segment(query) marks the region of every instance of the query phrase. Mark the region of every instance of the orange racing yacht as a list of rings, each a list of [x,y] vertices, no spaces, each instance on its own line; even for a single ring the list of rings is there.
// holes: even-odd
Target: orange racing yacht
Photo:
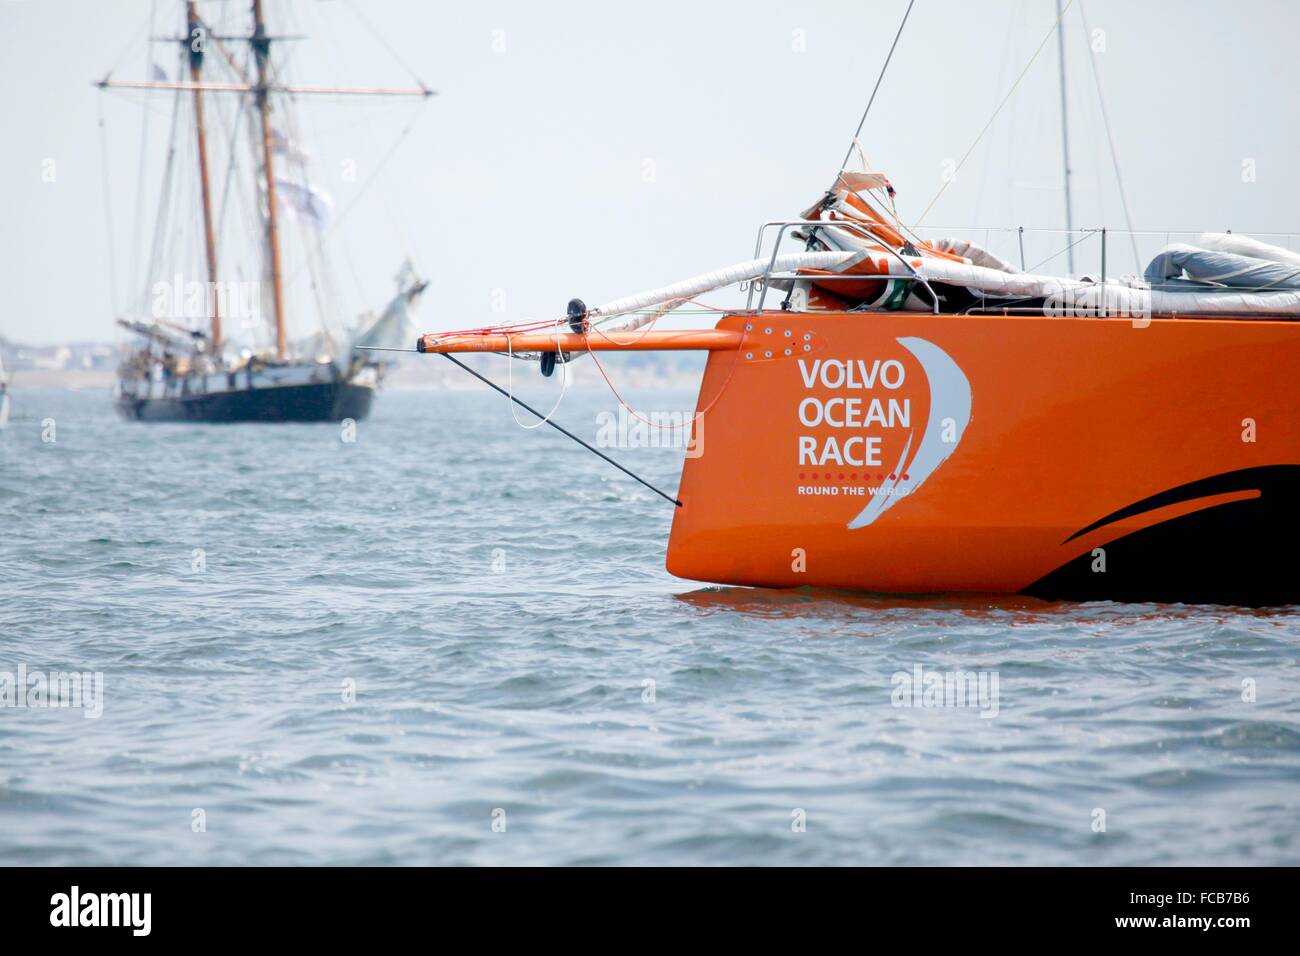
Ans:
[[[1300,254],[1237,234],[1209,234],[1163,249],[1140,276],[1106,277],[1103,233],[1101,276],[1057,277],[1022,271],[966,239],[922,240],[896,217],[890,181],[880,173],[841,171],[830,190],[797,219],[763,224],[752,260],[590,309],[577,299],[556,322],[423,335],[416,350],[426,353],[494,352],[539,361],[544,374],[589,352],[698,349],[709,353],[678,491],[666,565],[678,577],[717,583],[781,588],[809,586],[902,594],[945,592],[1010,593],[1060,599],[1279,605],[1300,602],[1300,579],[1285,555],[1300,534]],[[654,328],[656,319],[708,291],[747,282],[748,307],[724,315],[713,329],[669,331]]]
[[[506,352],[553,366],[588,352],[695,349],[708,351],[694,425],[700,452],[686,457],[667,553],[667,568],[680,577],[719,583],[774,587],[812,586],[888,592],[1002,592],[1081,600],[1172,601],[1264,605],[1300,602],[1300,578],[1276,556],[1300,529],[1300,255],[1237,236],[1203,236],[1201,246],[1163,252],[1152,265],[1181,273],[1147,282],[1050,279],[998,268],[976,246],[915,242],[891,227],[863,195],[843,184],[798,221],[767,224],[765,230],[801,237],[809,251],[772,255],[595,309],[576,305],[560,324],[547,329],[503,327],[420,337],[421,353]],[[753,308],[725,315],[712,330],[658,331],[655,318],[706,290],[749,279]],[[769,287],[785,291],[786,308],[763,308]]]

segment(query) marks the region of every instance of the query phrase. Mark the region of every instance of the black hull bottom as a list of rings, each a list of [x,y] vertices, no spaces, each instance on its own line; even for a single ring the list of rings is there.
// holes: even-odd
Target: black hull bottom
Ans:
[[[1246,469],[1219,475],[1169,490],[1116,512],[1073,534],[1072,539],[1120,519],[1162,507],[1235,492],[1249,492],[1252,497],[1205,508],[1120,537],[1106,545],[1104,571],[1094,569],[1096,559],[1090,551],[1031,584],[1023,593],[1040,598],[1085,601],[1155,602],[1234,605],[1258,607],[1300,604],[1300,586],[1293,559],[1295,536],[1300,533],[1300,466],[1280,465]]]
[[[127,420],[138,421],[226,423],[253,422],[337,422],[345,419],[362,420],[369,414],[374,388],[339,382],[314,384],[267,387],[192,395],[177,398],[137,399],[121,396],[117,401],[118,412]]]

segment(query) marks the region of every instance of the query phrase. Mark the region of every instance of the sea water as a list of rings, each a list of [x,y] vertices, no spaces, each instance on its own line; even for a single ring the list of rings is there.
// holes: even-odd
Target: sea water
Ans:
[[[116,421],[107,392],[15,391],[11,426],[0,433],[0,685],[10,675],[7,706],[0,707],[0,864],[1252,864],[1300,862],[1300,613],[1183,606],[1045,603],[1024,599],[888,597],[711,587],[674,579],[663,568],[671,505],[549,429],[520,430],[501,396],[482,390],[381,393],[372,418],[355,425],[144,425]],[[684,450],[658,446],[605,450],[671,493]],[[595,389],[571,391],[556,417],[589,441],[615,404]],[[643,409],[692,411],[690,390],[638,394]]]

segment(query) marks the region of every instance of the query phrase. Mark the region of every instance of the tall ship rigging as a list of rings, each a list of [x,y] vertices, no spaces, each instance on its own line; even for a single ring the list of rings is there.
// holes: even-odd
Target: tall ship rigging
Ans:
[[[251,0],[250,24],[233,4],[218,4],[211,24],[195,0],[180,3],[182,35],[159,38],[180,51],[173,74],[152,62],[149,80],[125,81],[106,76],[96,84],[103,91],[158,91],[171,93],[169,135],[144,292],[118,323],[139,338],[119,368],[114,398],[119,412],[128,420],[218,422],[315,422],[365,418],[387,367],[377,350],[408,342],[414,330],[412,312],[426,285],[407,260],[398,272],[396,293],[383,309],[351,320],[344,316],[326,241],[332,229],[333,200],[311,177],[311,155],[305,147],[295,107],[305,101],[360,97],[406,97],[421,101],[434,93],[421,83],[411,87],[344,87],[290,83],[286,42],[303,37],[269,33],[262,0]]]

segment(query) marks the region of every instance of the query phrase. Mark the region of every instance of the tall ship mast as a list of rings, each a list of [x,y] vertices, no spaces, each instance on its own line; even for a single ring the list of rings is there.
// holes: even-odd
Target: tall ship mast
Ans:
[[[230,34],[225,24],[210,24],[197,0],[180,0],[180,36],[153,38],[171,43],[180,51],[173,76],[155,64],[147,81],[123,81],[107,76],[96,84],[103,91],[162,91],[171,93],[170,128],[144,293],[117,323],[138,336],[138,343],[119,367],[115,398],[119,412],[129,420],[224,422],[358,421],[367,415],[387,367],[374,350],[409,342],[413,329],[412,310],[427,285],[407,261],[398,273],[396,294],[380,312],[350,321],[341,313],[326,241],[331,229],[332,199],[314,183],[294,106],[298,101],[335,97],[407,97],[422,100],[434,94],[428,87],[347,87],[292,84],[287,79],[286,41],[303,39],[270,32],[262,0],[249,0],[247,25]],[[229,17],[230,5],[218,4],[218,16]]]

